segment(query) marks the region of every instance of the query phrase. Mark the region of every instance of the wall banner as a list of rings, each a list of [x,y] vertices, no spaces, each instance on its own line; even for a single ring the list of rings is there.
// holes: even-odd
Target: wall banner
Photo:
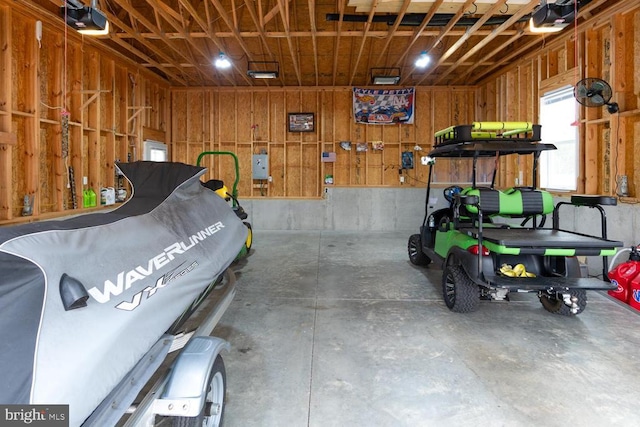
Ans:
[[[353,110],[354,118],[356,123],[378,124],[396,124],[400,123],[413,124],[414,120],[414,100],[415,88],[411,88],[388,90],[378,90],[358,88],[353,87]]]

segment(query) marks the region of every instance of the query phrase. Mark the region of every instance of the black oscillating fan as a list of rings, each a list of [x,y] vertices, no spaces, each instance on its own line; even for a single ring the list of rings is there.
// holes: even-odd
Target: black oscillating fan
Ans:
[[[578,82],[574,88],[574,97],[579,103],[587,107],[600,107],[606,105],[609,113],[612,114],[619,112],[619,108],[618,104],[614,102],[610,102],[612,95],[612,89],[606,81],[598,78],[585,78]]]

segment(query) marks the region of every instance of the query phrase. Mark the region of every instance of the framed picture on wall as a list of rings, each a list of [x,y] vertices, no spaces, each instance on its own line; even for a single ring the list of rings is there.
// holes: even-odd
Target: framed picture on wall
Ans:
[[[314,113],[288,113],[288,132],[314,132],[315,128]]]

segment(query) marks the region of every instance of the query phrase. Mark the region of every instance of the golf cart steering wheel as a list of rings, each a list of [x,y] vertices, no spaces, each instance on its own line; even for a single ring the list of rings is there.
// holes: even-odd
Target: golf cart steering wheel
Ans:
[[[460,194],[463,190],[462,187],[454,185],[455,186],[450,186],[445,188],[443,191],[445,199],[451,204],[449,205],[453,205],[455,196],[456,194]]]

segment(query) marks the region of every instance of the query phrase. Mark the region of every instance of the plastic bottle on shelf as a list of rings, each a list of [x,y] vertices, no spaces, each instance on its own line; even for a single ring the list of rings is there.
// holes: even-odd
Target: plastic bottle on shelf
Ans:
[[[97,205],[97,197],[95,191],[91,188],[88,189],[89,193],[89,206],[92,207],[96,207]]]
[[[91,199],[89,189],[84,189],[83,192],[83,199],[82,207],[85,208],[91,207]]]

